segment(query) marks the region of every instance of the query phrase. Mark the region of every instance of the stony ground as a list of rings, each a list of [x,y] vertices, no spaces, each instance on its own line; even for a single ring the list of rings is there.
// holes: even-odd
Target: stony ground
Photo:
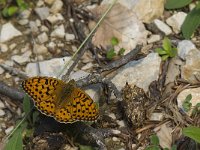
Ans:
[[[176,145],[180,149],[186,145],[194,146],[194,142],[182,136],[182,128],[189,125],[199,126],[200,122],[199,118],[199,114],[192,115],[192,110],[185,112],[183,109],[183,104],[186,97],[190,94],[192,95],[191,103],[193,107],[200,102],[199,94],[200,90],[199,85],[200,64],[199,37],[197,32],[190,40],[183,40],[180,32],[180,28],[188,12],[179,11],[170,11],[164,10],[164,0],[155,3],[153,0],[143,1],[138,2],[124,1],[115,4],[108,15],[95,31],[70,64],[62,73],[67,80],[73,79],[78,80],[77,84],[89,94],[93,100],[99,104],[100,116],[96,122],[89,124],[80,123],[68,124],[62,124],[57,122],[52,118],[39,113],[37,120],[33,125],[29,124],[28,128],[34,133],[30,136],[24,135],[23,138],[24,149],[67,149],[86,149],[93,148],[113,150],[134,149],[145,149],[150,144],[150,136],[156,134],[160,141],[160,148],[167,148],[171,149],[172,145]],[[48,76],[57,77],[60,73],[64,65],[71,59],[73,55],[95,26],[97,22],[109,6],[109,0],[100,1],[80,0],[71,1],[53,0],[38,0],[29,2],[29,7],[15,16],[8,18],[4,18],[0,15],[0,139],[5,138],[13,130],[17,120],[21,120],[24,115],[22,107],[24,94],[19,85],[25,78],[33,76]],[[163,62],[155,49],[162,47],[162,40],[167,36],[175,47],[177,47],[178,52],[176,56]],[[118,38],[119,43],[113,46],[111,41],[112,37]],[[126,49],[122,56],[119,52],[121,48]],[[113,48],[114,54],[108,51]],[[99,83],[88,85],[95,82],[92,79]],[[110,53],[112,58],[107,57]],[[38,112],[35,108],[33,112]],[[147,3],[153,5],[145,5]],[[88,80],[80,80],[85,78]]]

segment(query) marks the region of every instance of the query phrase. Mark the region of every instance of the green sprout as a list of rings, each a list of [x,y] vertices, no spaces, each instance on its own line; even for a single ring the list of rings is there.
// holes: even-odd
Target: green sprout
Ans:
[[[166,36],[163,41],[162,48],[156,48],[156,50],[155,50],[161,57],[163,61],[169,59],[167,58],[172,57],[176,56],[177,52],[177,48],[172,46],[171,42]]]

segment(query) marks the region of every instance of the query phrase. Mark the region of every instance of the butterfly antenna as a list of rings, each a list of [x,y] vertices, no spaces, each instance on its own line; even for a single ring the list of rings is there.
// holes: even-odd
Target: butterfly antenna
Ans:
[[[70,60],[65,63],[63,67],[60,71],[57,76],[57,78],[59,78],[67,67],[72,61],[77,54],[80,50],[85,44],[95,31],[104,19],[109,12],[113,7],[114,5],[117,1],[118,0],[113,0],[112,5],[111,3],[109,7],[106,11],[102,16],[95,26],[89,34],[81,44],[79,47],[70,59]]]

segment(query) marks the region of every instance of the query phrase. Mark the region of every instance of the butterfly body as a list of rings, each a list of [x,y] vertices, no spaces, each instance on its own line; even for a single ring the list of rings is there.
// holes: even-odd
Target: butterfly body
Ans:
[[[22,87],[25,92],[31,97],[35,105],[38,109],[39,111],[48,116],[55,117],[53,118],[59,122],[66,123],[72,123],[78,121],[95,121],[98,117],[98,110],[95,103],[93,101],[88,94],[87,95],[84,91],[77,87],[74,80],[72,80],[67,83],[65,83],[61,80],[55,78],[49,77],[32,77],[22,82]]]

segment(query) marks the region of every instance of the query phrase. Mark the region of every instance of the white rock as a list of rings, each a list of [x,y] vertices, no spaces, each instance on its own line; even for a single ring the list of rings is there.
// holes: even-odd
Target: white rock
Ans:
[[[109,116],[110,117],[115,120],[116,118],[116,117],[114,113],[110,113]]]
[[[65,29],[63,24],[59,26],[51,33],[51,37],[64,38],[65,34]]]
[[[3,63],[5,63],[5,65],[7,65],[11,67],[15,64],[14,63],[12,60],[7,60]]]
[[[119,142],[121,140],[119,138],[115,137],[113,137],[112,140],[116,142]]]
[[[47,7],[43,7],[39,8],[35,8],[35,11],[36,13],[40,18],[42,20],[46,19],[49,15],[49,8]]]
[[[190,3],[189,6],[189,10],[192,11],[196,6],[196,4],[194,3]]]
[[[7,23],[3,25],[0,32],[0,42],[2,42],[2,43],[10,40],[14,38],[15,37],[20,36],[23,34],[18,30],[10,23]]]
[[[184,21],[186,16],[187,16],[187,14],[183,12],[179,12],[170,17],[166,20],[166,23],[171,26],[173,30],[176,34],[180,33],[181,27]]]
[[[185,113],[189,114],[187,115],[191,115],[192,113],[192,109],[193,111],[194,105],[195,107],[197,103],[200,103],[200,88],[192,88],[190,89],[186,89],[181,92],[180,93],[177,97],[177,99],[178,107],[182,109],[184,112],[183,104],[185,100],[185,99],[190,93],[192,96],[192,98],[190,102],[191,102],[192,106],[190,111]]]
[[[91,69],[94,65],[94,64],[90,62],[91,63],[88,63],[80,69],[84,70],[88,70]]]
[[[164,33],[166,34],[164,35],[170,35],[172,32],[171,28],[166,24],[160,20],[156,19],[155,18],[154,23],[157,27],[158,29]]]
[[[62,58],[57,58],[45,61],[39,62],[40,69],[41,73],[40,75],[47,76],[56,77],[61,70],[65,63],[70,60],[71,57],[64,57]],[[38,67],[37,63],[28,63],[25,70],[28,76],[37,76],[38,74],[38,70],[37,65]],[[68,68],[67,66],[66,71]]]
[[[46,26],[42,25],[40,28],[41,32],[48,32],[49,30]]]
[[[55,0],[44,0],[44,2],[50,5],[54,3]]]
[[[43,0],[39,0],[39,2],[38,0],[36,6],[39,7],[43,6],[44,5],[44,1]]]
[[[48,48],[54,49],[56,45],[54,42],[50,42],[48,45]]]
[[[0,52],[7,52],[8,50],[8,46],[6,44],[0,43]]]
[[[48,49],[43,45],[35,44],[34,47],[35,45],[34,49],[34,53],[37,54],[47,54],[48,53]]]
[[[5,113],[1,108],[0,110],[0,117],[4,116],[5,114]]]
[[[75,39],[75,35],[73,34],[66,33],[65,36],[65,40],[67,41],[71,41]]]
[[[189,82],[194,84],[198,84],[200,79],[200,51],[196,49],[193,49],[187,54],[186,59],[186,64],[183,66],[181,66],[181,77]]]
[[[0,75],[4,73],[5,71],[1,66],[0,69]]]
[[[63,6],[63,2],[60,0],[55,0],[55,1],[52,6],[50,10],[53,14],[55,14],[61,11],[61,10]]]
[[[117,124],[121,127],[125,127],[126,126],[124,120],[119,120],[121,121],[117,120]]]
[[[10,50],[12,50],[17,46],[16,43],[13,43],[9,45]]]
[[[186,57],[188,54],[192,49],[196,49],[196,46],[189,40],[184,40],[180,42],[179,42],[177,47],[178,51],[178,56],[184,60],[186,59]]]
[[[87,77],[88,75],[89,77],[89,73],[82,70],[77,70],[79,71],[73,72],[74,73],[70,74],[69,79],[79,80]]]
[[[25,11],[24,9],[21,13],[20,11],[19,18],[22,19],[28,19],[31,13],[31,11],[27,9]]]
[[[97,84],[95,85],[91,85],[86,88],[88,89],[84,89],[85,91],[95,102],[99,102],[100,98],[100,94],[102,91],[101,87],[99,87],[101,86]]]
[[[59,13],[55,14],[53,14],[47,17],[47,20],[53,24],[57,23],[57,22],[65,20],[64,19],[64,17]]]
[[[39,27],[41,26],[41,21],[38,19],[36,19],[35,22],[38,28]]]
[[[131,0],[133,1],[127,0],[120,0],[119,3],[123,4],[121,5],[125,4],[127,8],[130,8],[137,16],[142,22],[149,23],[153,21],[153,19],[159,18],[159,17],[163,15],[164,7],[165,0],[158,0],[160,1],[154,0]]]
[[[5,133],[8,135],[14,128],[14,126],[11,126],[5,130]]]
[[[31,21],[29,22],[29,26],[31,30],[33,33],[37,33],[39,30],[36,23],[37,22]]]
[[[153,43],[159,41],[160,41],[161,37],[160,35],[151,35],[147,40],[148,43]]]
[[[163,117],[164,117],[162,113],[157,113],[155,112],[151,114],[150,119],[152,121],[162,121]]]
[[[17,22],[21,25],[25,25],[29,23],[29,20],[27,19],[21,19]]]
[[[39,34],[37,38],[38,38],[39,43],[44,43],[48,41],[48,35],[44,32],[42,33],[40,35]]]
[[[5,106],[3,102],[1,100],[0,102],[0,108],[5,108]]]
[[[30,57],[32,54],[32,52],[30,51],[25,52],[24,54],[20,55],[15,55],[11,57],[11,59],[19,64],[23,64],[30,61]]]
[[[117,90],[121,90],[125,85],[127,81],[129,84],[133,84],[145,90],[143,91],[148,91],[148,88],[151,82],[157,80],[159,76],[159,72],[160,68],[161,59],[158,55],[157,53],[150,53],[144,58],[137,61],[132,61],[127,64],[116,71],[119,73],[112,79],[112,81],[116,86],[119,89]]]

